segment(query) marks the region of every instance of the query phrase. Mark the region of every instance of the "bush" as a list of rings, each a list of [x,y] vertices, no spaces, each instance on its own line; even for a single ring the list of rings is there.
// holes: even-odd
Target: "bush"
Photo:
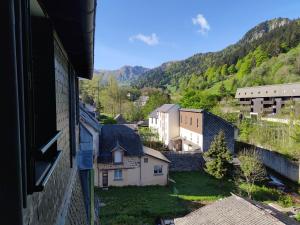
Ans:
[[[296,214],[295,218],[299,223],[300,221],[300,213],[299,213],[297,214]]]
[[[281,195],[279,198],[278,203],[283,207],[291,207],[293,205],[293,201],[291,197],[292,196],[286,195]]]

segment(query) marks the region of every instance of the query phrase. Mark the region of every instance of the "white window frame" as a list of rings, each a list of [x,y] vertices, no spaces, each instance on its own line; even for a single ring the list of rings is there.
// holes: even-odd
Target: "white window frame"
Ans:
[[[119,164],[123,162],[123,155],[121,151],[118,150],[114,152],[114,163]],[[118,156],[120,157],[117,157]],[[120,160],[117,160],[118,159]]]
[[[163,175],[163,165],[155,165],[154,168],[154,175]]]
[[[118,169],[114,170],[114,180],[123,180],[123,175],[122,171],[123,173],[122,169]]]

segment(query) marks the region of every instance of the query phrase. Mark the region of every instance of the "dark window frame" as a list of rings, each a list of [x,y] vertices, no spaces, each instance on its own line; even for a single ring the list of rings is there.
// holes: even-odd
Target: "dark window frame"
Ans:
[[[30,33],[29,55],[31,71],[28,75],[28,81],[26,89],[26,94],[27,104],[25,108],[26,113],[27,139],[27,151],[26,155],[27,171],[27,193],[30,194],[37,192],[43,191],[48,182],[62,155],[62,151],[58,150],[57,141],[63,131],[57,131],[56,123],[56,84],[55,75],[54,52],[54,31],[51,22],[45,18],[30,17],[29,21]]]

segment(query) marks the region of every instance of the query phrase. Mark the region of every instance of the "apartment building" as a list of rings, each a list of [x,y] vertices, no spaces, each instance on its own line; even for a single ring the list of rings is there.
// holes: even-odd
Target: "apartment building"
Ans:
[[[1,64],[0,68],[2,89],[2,106],[1,114],[8,122],[1,125],[5,131],[1,141],[6,150],[2,151],[1,158],[1,181],[0,190],[1,207],[0,220],[2,225],[33,225],[74,224],[78,225],[95,224],[90,214],[91,208],[87,209],[86,194],[83,184],[89,182],[86,176],[81,176],[77,162],[77,157],[82,150],[79,144],[79,118],[78,81],[79,77],[91,79],[93,72],[94,29],[96,4],[95,0],[78,1],[68,0],[38,0],[24,0],[20,1],[10,0],[2,0],[0,4],[1,26],[4,30],[1,36]]]
[[[210,145],[214,138],[221,130],[225,133],[225,137],[227,145],[230,151],[234,153],[235,127],[230,123],[219,117],[211,113],[204,110],[198,109],[188,109],[182,108],[179,109],[180,125],[180,137],[172,140],[174,144],[171,146],[176,150],[188,151],[192,151],[199,150],[204,152],[209,149]]]
[[[167,147],[170,141],[170,140],[179,136],[179,106],[175,104],[164,104],[151,113],[149,117],[149,128],[154,130],[158,133],[160,141],[164,143]]]
[[[170,149],[177,151],[202,151],[204,152],[208,150],[212,141],[217,134],[222,130],[224,131],[227,144],[230,151],[234,152],[234,142],[236,134],[236,128],[232,124],[213,114],[204,110],[198,109],[189,109],[181,108],[177,105],[173,104],[165,104],[152,112],[149,116],[149,128],[157,132],[158,132],[160,140]]]
[[[287,84],[269,85],[252,87],[238,88],[236,93],[235,98],[239,100],[240,105],[243,107],[242,111],[246,112],[250,112],[252,114],[274,114],[278,113],[281,109],[283,107],[290,101],[296,101],[300,102],[300,83],[289,83]]]

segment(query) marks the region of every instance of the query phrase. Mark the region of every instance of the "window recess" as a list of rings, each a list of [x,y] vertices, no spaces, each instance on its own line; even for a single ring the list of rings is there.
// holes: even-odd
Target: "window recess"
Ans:
[[[57,142],[62,132],[57,130],[56,105],[56,84],[55,75],[54,52],[54,35],[52,26],[49,20],[44,18],[31,17],[31,60],[32,74],[30,75],[28,93],[28,104],[26,107],[28,118],[27,117],[28,136],[27,173],[27,179],[28,193],[39,192],[43,190],[50,178],[61,157],[62,150],[58,150]]]

